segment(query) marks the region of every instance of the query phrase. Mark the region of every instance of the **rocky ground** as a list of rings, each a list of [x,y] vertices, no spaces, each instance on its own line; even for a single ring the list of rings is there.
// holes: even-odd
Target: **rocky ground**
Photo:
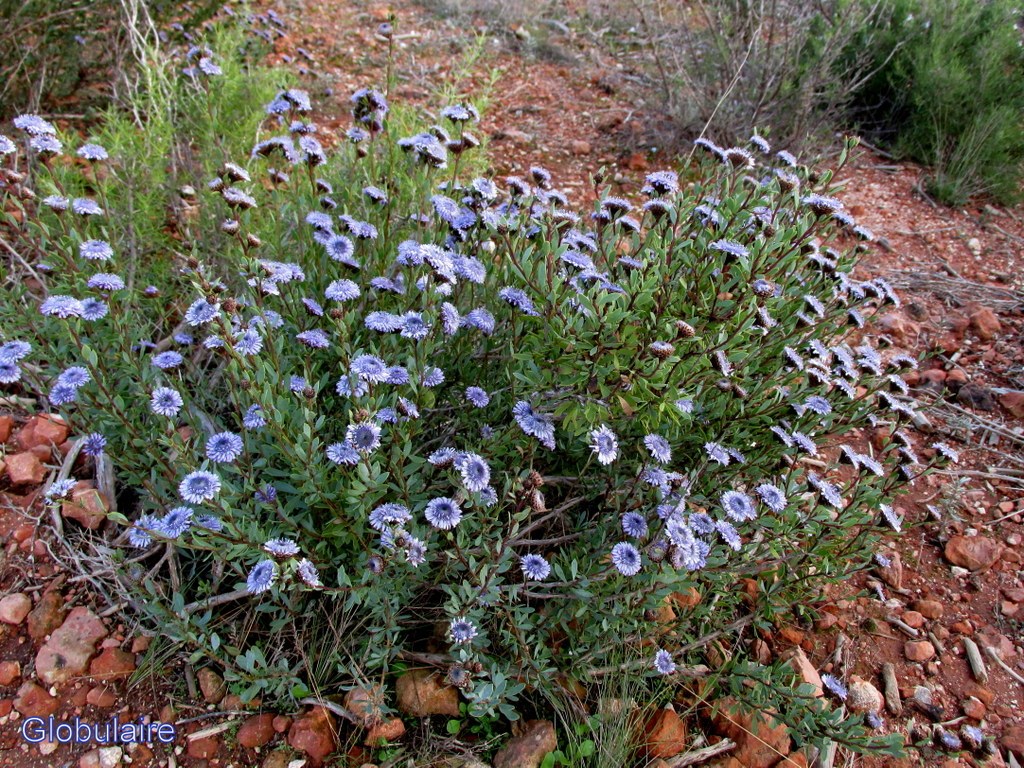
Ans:
[[[931,407],[917,434],[922,455],[938,437],[960,449],[962,461],[947,474],[931,477],[898,503],[908,528],[887,553],[892,565],[838,586],[820,606],[815,625],[783,625],[753,640],[751,650],[765,662],[784,656],[820,691],[823,672],[841,676],[851,687],[847,708],[879,711],[882,731],[906,734],[919,744],[904,759],[857,757],[852,764],[867,766],[1003,766],[1024,759],[1024,450],[1024,364],[1019,263],[1024,245],[1024,212],[981,204],[957,211],[934,206],[919,190],[921,170],[863,150],[841,175],[848,209],[881,239],[857,269],[886,276],[903,291],[904,305],[882,318],[871,331],[896,348],[928,356],[922,368],[906,380]],[[245,708],[215,673],[171,667],[159,675],[143,674],[150,640],[127,624],[72,559],[61,532],[99,530],[110,501],[89,482],[81,482],[57,515],[41,506],[40,487],[64,465],[72,443],[62,421],[19,403],[0,419],[0,716],[0,766],[256,766],[275,768],[370,762],[376,743],[417,737],[417,717],[458,715],[458,695],[426,670],[410,671],[397,682],[397,706],[406,718],[377,718],[368,694],[355,693],[333,712],[316,706],[287,714],[260,710],[259,701]],[[480,58],[467,57],[473,32],[486,21],[471,17],[445,18],[405,0],[388,7],[338,0],[326,7],[276,8],[286,25],[272,55],[278,63],[306,68],[329,108],[327,128],[345,129],[345,98],[352,89],[380,80],[388,47],[374,32],[393,10],[398,16],[398,100],[436,104],[435,87],[457,75],[460,91],[477,92],[500,70],[481,129],[502,172],[521,173],[537,162],[548,167],[577,203],[593,197],[590,173],[601,165],[612,188],[635,189],[644,172],[671,164],[656,117],[646,114],[631,85],[638,77],[576,31],[548,33],[541,53],[528,28],[490,29]],[[770,727],[726,708],[700,723],[708,739],[695,747],[694,725],[667,708],[643,724],[649,766],[690,766],[687,750],[703,747],[702,764],[736,768],[808,765],[783,726]],[[21,741],[18,730],[28,717],[102,721],[116,715],[124,723],[141,717],[177,724],[180,736],[174,743],[100,749]],[[493,762],[495,768],[532,765],[556,744],[550,722],[525,723]],[[979,726],[996,749],[988,758],[963,743],[962,725]],[[445,742],[449,754],[460,755],[460,741]],[[866,445],[879,435],[861,434]]]

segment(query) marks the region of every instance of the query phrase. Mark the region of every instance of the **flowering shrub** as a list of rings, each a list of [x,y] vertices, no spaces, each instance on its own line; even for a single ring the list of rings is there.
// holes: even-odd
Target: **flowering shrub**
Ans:
[[[898,299],[885,281],[854,278],[855,238],[872,239],[827,192],[831,174],[814,175],[755,136],[747,148],[719,148],[707,140],[686,184],[672,171],[653,172],[634,201],[603,195],[590,212],[576,213],[544,168],[504,180],[460,175],[474,150],[476,111],[468,102],[443,108],[437,125],[409,131],[378,90],[362,89],[351,97],[352,125],[334,148],[316,128],[309,94],[289,88],[270,100],[250,154],[223,163],[190,202],[200,213],[168,226],[161,243],[179,269],[162,286],[133,283],[134,268],[107,211],[119,161],[96,143],[81,144],[38,117],[23,114],[0,141],[6,165],[4,194],[22,271],[35,275],[4,298],[0,377],[6,391],[39,391],[77,434],[88,463],[116,467],[119,494],[104,550],[130,603],[165,636],[221,664],[242,695],[291,695],[366,680],[409,660],[438,664],[480,717],[498,711],[513,719],[524,688],[551,691],[555,679],[593,680],[622,669],[657,681],[706,676],[710,659],[730,673],[716,678],[745,698],[791,691],[792,673],[744,661],[748,632],[803,617],[822,586],[870,564],[883,531],[902,525],[887,501],[923,471],[902,428],[914,413],[898,371],[915,361],[881,354],[857,335],[879,308]],[[216,56],[198,50],[181,74],[217,104],[220,70]],[[881,448],[824,448],[824,438],[883,425]],[[71,488],[67,483],[48,488],[52,504]]]

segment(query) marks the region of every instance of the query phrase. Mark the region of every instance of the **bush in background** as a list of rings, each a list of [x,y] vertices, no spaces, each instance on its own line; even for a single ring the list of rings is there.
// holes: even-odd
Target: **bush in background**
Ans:
[[[674,171],[653,172],[635,200],[604,196],[592,211],[574,212],[546,170],[495,183],[477,149],[472,103],[449,105],[426,127],[374,89],[352,95],[352,128],[333,145],[311,120],[313,104],[304,90],[271,90],[267,71],[238,60],[230,33],[212,50],[200,45],[171,60],[153,56],[134,121],[110,115],[106,146],[63,135],[37,116],[21,116],[0,143],[6,165],[3,205],[20,281],[6,284],[0,311],[0,370],[5,391],[39,393],[69,421],[86,459],[76,476],[93,471],[118,503],[101,535],[78,540],[97,565],[92,577],[111,585],[174,648],[188,649],[192,663],[218,663],[243,697],[299,698],[370,683],[410,662],[437,665],[466,698],[472,717],[517,717],[530,703],[563,697],[568,682],[595,683],[623,672],[637,676],[655,701],[676,698],[696,678],[709,699],[727,692],[755,708],[776,710],[798,739],[895,748],[796,684],[787,666],[758,666],[747,651],[754,632],[810,619],[822,587],[885,560],[879,542],[902,522],[888,502],[925,471],[900,428],[914,413],[899,371],[915,361],[874,351],[858,334],[883,305],[899,301],[885,281],[851,278],[859,246],[872,239],[829,193],[830,172],[812,174],[760,137],[730,149],[705,141],[685,189]],[[825,451],[825,439],[868,426],[889,428],[881,449]],[[124,182],[148,162],[161,195],[179,197],[175,216]],[[74,484],[70,477],[46,489],[55,506]],[[184,146],[192,159],[176,166],[170,160]]]
[[[1024,159],[1024,50],[1019,6],[1006,0],[979,3],[962,0],[897,0],[874,15],[872,39],[857,39],[851,50],[872,52],[874,73],[858,93],[851,115],[866,133],[898,154],[930,167],[925,190],[947,204],[960,205],[975,195],[986,195],[1006,204],[1019,199]]]

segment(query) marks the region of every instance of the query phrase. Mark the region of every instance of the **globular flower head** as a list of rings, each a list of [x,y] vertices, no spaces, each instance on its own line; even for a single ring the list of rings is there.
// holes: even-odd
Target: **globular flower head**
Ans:
[[[370,421],[349,425],[346,434],[346,442],[360,453],[371,453],[379,447],[381,442],[381,429],[379,425]]]
[[[457,501],[448,497],[434,498],[428,503],[425,512],[425,517],[432,526],[442,530],[452,530],[461,520],[462,514]]]
[[[848,693],[847,687],[843,684],[841,680],[830,674],[826,673],[821,675],[821,679],[824,687],[834,695],[841,700],[846,700]]]
[[[206,456],[212,461],[219,463],[230,463],[235,461],[242,452],[243,446],[243,441],[240,435],[230,432],[221,432],[210,437],[206,444]]]
[[[660,648],[655,655],[653,664],[655,669],[659,674],[666,675],[670,675],[676,671],[677,667],[670,652]]]
[[[753,503],[749,496],[739,491],[731,490],[722,494],[721,499],[721,504],[727,515],[729,517],[738,522],[742,522],[752,520],[756,518],[756,511]]]
[[[106,437],[97,431],[88,435],[83,438],[83,446],[82,450],[85,455],[95,458],[103,454],[107,443]]]
[[[272,560],[267,559],[261,561],[254,566],[248,575],[246,582],[247,591],[251,594],[261,594],[269,590],[277,580],[278,572],[278,566]]]
[[[323,584],[320,578],[318,571],[313,563],[307,558],[302,558],[299,562],[296,568],[296,572],[305,585],[311,588],[322,588]]]
[[[635,576],[640,570],[642,565],[642,561],[640,553],[633,545],[627,542],[620,542],[613,547],[611,554],[611,560],[616,569],[624,576]]]
[[[550,574],[551,570],[551,566],[545,558],[536,554],[528,554],[520,558],[520,563],[523,574],[528,579],[539,581],[546,579]]]
[[[155,530],[167,537],[173,539],[178,538],[191,527],[194,514],[194,510],[190,507],[186,506],[179,506],[172,509],[161,519],[157,523]]]
[[[788,502],[784,493],[778,487],[768,483],[764,483],[756,487],[755,491],[765,505],[772,511],[778,513],[782,512],[786,507]]]
[[[449,629],[449,635],[452,641],[456,644],[464,644],[469,642],[478,635],[477,629],[473,623],[464,617],[457,617],[451,621]]]
[[[646,536],[648,532],[648,526],[645,517],[641,514],[634,511],[623,513],[621,520],[622,529],[626,535],[635,538],[642,538]]]
[[[136,548],[144,549],[150,546],[152,542],[152,532],[159,532],[159,522],[157,518],[150,514],[144,514],[129,528],[127,536],[130,545]]]
[[[644,444],[647,449],[655,460],[662,464],[668,464],[671,460],[671,446],[667,439],[659,435],[653,434],[649,434],[644,439]]]
[[[488,463],[480,455],[473,453],[468,453],[463,455],[458,463],[464,484],[468,490],[475,492],[483,491],[489,484],[491,475]]]
[[[348,441],[333,443],[327,447],[326,452],[327,458],[334,463],[340,465],[354,465],[359,463],[360,458],[360,454]]]
[[[180,394],[176,390],[166,387],[161,387],[154,390],[152,394],[150,403],[152,411],[158,415],[169,417],[176,416],[183,405],[183,400]]]
[[[185,501],[195,504],[199,504],[215,497],[220,490],[221,486],[220,478],[209,472],[202,470],[198,470],[188,474],[179,485],[179,493]]]
[[[592,449],[597,456],[598,461],[603,465],[611,464],[618,456],[618,442],[616,436],[606,424],[590,432],[591,443],[590,444]]]
[[[286,538],[276,538],[266,541],[263,546],[263,549],[274,557],[281,558],[291,557],[298,554],[300,549],[296,542]]]
[[[184,359],[180,353],[173,351],[166,351],[153,356],[150,361],[153,366],[165,370],[172,369],[182,364]]]

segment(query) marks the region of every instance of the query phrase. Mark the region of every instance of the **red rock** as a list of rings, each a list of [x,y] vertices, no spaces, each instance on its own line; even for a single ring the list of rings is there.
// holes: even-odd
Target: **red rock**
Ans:
[[[513,735],[506,744],[495,756],[493,763],[494,768],[537,768],[545,756],[557,748],[557,741],[554,726],[549,720],[532,720],[525,723],[522,731],[518,735]]]
[[[249,718],[243,722],[238,731],[237,736],[238,743],[249,749],[253,749],[264,746],[275,736],[275,729],[273,723],[275,718],[272,713],[263,713]]]
[[[215,704],[219,703],[225,696],[227,692],[226,684],[221,676],[214,670],[208,667],[204,667],[198,671],[197,676],[204,699],[205,703]]]
[[[220,746],[220,741],[217,735],[214,735],[188,741],[187,753],[189,757],[205,760],[212,758],[217,754]]]
[[[368,746],[375,747],[398,740],[405,734],[406,728],[401,718],[393,717],[378,723],[368,730],[367,734],[364,740],[364,744]]]
[[[286,716],[278,715],[273,718],[273,727],[276,733],[284,733],[289,729],[292,723],[292,719]]]
[[[411,670],[401,675],[396,682],[397,707],[400,711],[418,717],[424,717],[432,715],[447,715],[453,717],[459,717],[459,699],[457,690],[453,687],[444,684],[441,676],[428,670]]]
[[[88,692],[86,698],[87,703],[95,706],[104,708],[113,706],[117,701],[117,697],[114,690],[110,687],[105,685],[101,685],[91,688]]]
[[[380,685],[372,685],[367,688],[359,687],[351,689],[347,692],[343,702],[345,708],[359,719],[361,727],[368,729],[379,723],[382,718],[382,704],[384,700],[384,692]]]
[[[900,313],[888,313],[878,320],[878,328],[880,332],[891,336],[894,340],[899,341],[904,340],[913,328],[915,324],[909,321]]]
[[[1024,392],[1013,391],[1002,394],[999,398],[999,401],[1003,408],[1013,417],[1019,419],[1024,418]]]
[[[716,733],[732,739],[738,746],[730,755],[747,768],[770,768],[776,764],[792,750],[792,743],[786,725],[776,722],[766,713],[754,713],[740,708],[734,699],[727,698],[720,701],[714,714],[712,720]]]
[[[965,372],[959,368],[952,368],[947,374],[945,383],[947,387],[955,391],[964,385],[968,383],[968,378]]]
[[[1024,725],[1017,725],[1005,729],[1000,741],[1003,748],[1011,751],[1019,758],[1024,758]]]
[[[1003,587],[1002,591],[1006,598],[1015,603],[1024,603],[1024,588]]]
[[[4,718],[11,714],[13,710],[13,701],[10,699],[2,699],[0,702],[0,718]]]
[[[972,624],[968,621],[961,621],[955,623],[950,626],[950,630],[958,634],[968,635],[972,635],[974,631]]]
[[[592,149],[591,144],[584,140],[576,140],[571,142],[571,150],[572,154],[579,156],[591,154]]]
[[[94,653],[97,643],[106,636],[106,630],[98,617],[89,608],[75,607],[60,627],[52,633],[50,637],[37,653],[35,664],[38,677],[48,685],[54,685],[85,673],[90,659]]]
[[[90,676],[101,681],[111,681],[127,677],[136,669],[135,659],[133,655],[116,647],[107,647],[90,663]]]
[[[1000,602],[1000,611],[1003,616],[1010,618],[1015,617],[1020,611],[1020,604],[1011,601],[1005,600]]]
[[[818,697],[823,696],[823,684],[819,674],[802,649],[798,647],[785,652],[780,658],[787,661],[802,683],[807,683],[813,687],[813,696]]]
[[[786,626],[779,629],[778,636],[782,641],[791,645],[798,645],[804,640],[804,632],[793,627]]]
[[[900,618],[903,622],[914,629],[918,629],[924,626],[926,619],[920,612],[913,610],[906,610]]]
[[[69,431],[67,426],[62,417],[56,414],[41,414],[31,417],[18,433],[17,440],[19,447],[23,450],[28,451],[35,447],[43,446],[48,449],[52,446],[58,446],[67,439]]]
[[[644,747],[648,756],[656,758],[667,758],[676,756],[686,749],[687,743],[687,732],[686,725],[671,706],[659,709],[646,722],[644,728]]]
[[[30,598],[23,593],[18,592],[10,594],[0,599],[0,622],[13,625],[18,625],[22,623],[28,615],[32,609],[32,603]]]
[[[6,414],[4,415],[0,415],[0,444],[7,442],[11,434],[13,426],[13,417]]]
[[[10,686],[20,678],[21,674],[21,667],[19,661],[10,660],[6,660],[0,663],[0,686]]]
[[[941,391],[948,375],[945,370],[933,368],[921,372],[920,375],[921,386],[930,386],[938,391]]]
[[[974,312],[970,317],[970,327],[982,341],[992,341],[1002,330],[1001,324],[997,316],[991,309],[986,308],[982,308]]]
[[[66,606],[62,595],[54,589],[44,593],[38,604],[29,614],[27,624],[29,635],[37,643],[61,626],[65,618]]]
[[[986,714],[986,707],[984,703],[977,698],[970,696],[962,703],[962,708],[965,715],[976,720],[983,720]]]
[[[964,693],[969,696],[977,698],[987,707],[991,707],[995,700],[995,694],[989,689],[984,687],[977,683],[972,681],[967,683],[964,687]]]
[[[945,545],[944,552],[946,559],[953,564],[966,568],[972,571],[979,571],[988,569],[998,561],[1004,550],[1003,544],[994,539],[980,535],[971,537],[959,535],[951,538]]]
[[[7,474],[12,486],[37,485],[42,482],[45,475],[45,469],[39,458],[32,453],[28,451],[12,455],[8,455],[5,460]]]
[[[91,689],[90,689],[83,685],[77,685],[73,690],[68,700],[74,707],[83,708],[88,704],[88,696]]]
[[[924,618],[934,620],[941,619],[944,613],[944,607],[942,603],[938,601],[925,599],[916,601],[912,604],[912,608],[923,616]]]
[[[60,706],[58,700],[37,684],[26,680],[19,689],[13,703],[15,709],[25,717],[45,717],[55,714]]]
[[[131,653],[136,654],[143,653],[147,651],[151,643],[152,637],[145,635],[140,635],[133,638],[131,646]]]
[[[904,652],[906,657],[910,660],[916,662],[924,662],[932,659],[935,655],[935,649],[931,642],[927,641],[912,641],[904,643]]]
[[[895,589],[902,589],[903,568],[901,556],[897,551],[888,555],[889,561],[888,565],[878,569],[880,576],[884,582]]]
[[[110,506],[105,497],[97,490],[91,487],[91,483],[87,484],[79,482],[71,492],[71,499],[62,503],[61,508],[61,514],[66,519],[73,519],[89,530],[97,530],[107,518]]]
[[[307,754],[310,761],[310,765],[314,767],[321,765],[325,758],[335,750],[338,744],[333,715],[323,707],[313,707],[310,711],[296,719],[292,724],[288,733],[288,742],[290,746]]]

